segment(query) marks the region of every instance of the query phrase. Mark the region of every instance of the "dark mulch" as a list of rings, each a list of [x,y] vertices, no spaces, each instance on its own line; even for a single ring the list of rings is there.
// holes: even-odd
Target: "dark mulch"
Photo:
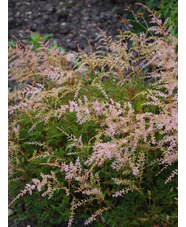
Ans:
[[[13,35],[21,42],[25,43],[30,39],[30,35],[25,30],[29,30],[37,33],[43,36],[50,33],[53,34],[50,40],[56,40],[59,46],[63,47],[68,51],[77,51],[77,44],[85,51],[89,50],[87,39],[87,37],[94,51],[99,44],[100,32],[97,28],[98,27],[106,31],[108,35],[113,37],[119,34],[118,29],[122,29],[124,26],[120,19],[128,17],[128,13],[126,10],[126,4],[131,6],[134,11],[138,10],[135,2],[145,3],[145,0],[141,0],[137,1],[133,0],[8,0],[8,18],[9,32],[8,37],[9,41],[16,41],[12,36]],[[26,220],[20,223],[17,227],[26,227],[27,225],[36,226],[32,221]],[[83,226],[81,220],[75,220],[75,226]],[[9,227],[15,227],[15,221],[9,221]],[[60,227],[67,226],[63,222]]]
[[[116,30],[122,29],[123,25],[120,19],[128,17],[128,13],[126,10],[126,4],[132,6],[130,7],[136,11],[137,7],[134,2],[140,2],[144,4],[145,0],[135,1],[137,0],[8,0],[8,6],[9,32],[8,36],[9,40],[14,41],[13,34],[20,41],[25,42],[30,39],[30,34],[24,31],[28,30],[44,35],[51,33],[53,34],[50,40],[56,40],[59,46],[63,46],[67,50],[77,51],[77,44],[79,44],[80,48],[86,51],[88,50],[87,37],[94,50],[98,46],[98,42],[100,38],[100,33],[97,26],[107,32],[108,35],[113,37],[120,33]]]

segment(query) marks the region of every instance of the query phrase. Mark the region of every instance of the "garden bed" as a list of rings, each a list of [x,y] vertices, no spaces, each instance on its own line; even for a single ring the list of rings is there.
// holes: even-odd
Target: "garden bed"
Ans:
[[[107,35],[113,37],[119,34],[118,29],[126,29],[120,19],[128,18],[128,13],[125,6],[130,5],[135,12],[139,7],[133,4],[136,2],[144,3],[144,0],[136,1],[126,0],[128,1],[119,0],[115,1],[109,0],[70,0],[62,1],[56,0],[52,1],[48,0],[44,1],[40,0],[8,0],[9,19],[9,32],[8,36],[9,40],[15,41],[14,36],[20,41],[26,43],[30,38],[30,34],[25,32],[29,30],[37,33],[43,36],[48,34],[52,34],[50,41],[56,40],[59,46],[64,47],[68,51],[77,51],[77,44],[79,44],[80,48],[86,51],[89,50],[87,39],[87,37],[94,50],[99,46],[100,32],[97,27],[107,31]]]

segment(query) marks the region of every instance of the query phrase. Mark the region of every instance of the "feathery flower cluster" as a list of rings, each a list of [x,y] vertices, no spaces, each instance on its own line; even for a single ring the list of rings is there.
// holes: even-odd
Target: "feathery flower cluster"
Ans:
[[[177,169],[173,171],[170,176],[166,179],[165,184],[166,184],[171,181],[174,176],[177,175],[178,175],[178,169]]]
[[[104,207],[104,208],[97,210],[91,217],[86,220],[84,224],[86,225],[90,224],[93,220],[96,220],[96,216],[101,215],[101,214],[109,209],[108,207]]]
[[[64,163],[62,163],[61,167],[61,171],[63,171],[63,169],[66,173],[65,179],[69,179],[68,180],[75,178],[77,180],[79,180],[78,176],[81,174],[81,165],[79,157],[76,159],[75,166],[71,161],[69,165],[67,165]]]

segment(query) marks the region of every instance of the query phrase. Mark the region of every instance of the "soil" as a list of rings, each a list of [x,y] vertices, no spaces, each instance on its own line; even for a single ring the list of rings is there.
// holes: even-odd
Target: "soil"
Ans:
[[[128,13],[125,6],[130,5],[132,10],[136,11],[138,6],[134,4],[137,2],[145,3],[145,0],[80,0],[15,0],[8,0],[8,17],[9,33],[8,35],[9,41],[15,41],[14,36],[21,42],[25,43],[30,39],[30,35],[27,30],[35,32],[43,36],[47,34],[52,34],[52,37],[48,40],[56,40],[58,45],[64,47],[66,51],[77,51],[77,44],[79,44],[80,48],[85,51],[89,50],[87,39],[87,37],[94,51],[99,44],[100,32],[97,27],[101,28],[102,30],[107,31],[107,35],[113,37],[119,34],[118,29],[126,29],[120,19],[128,18]]]
[[[66,51],[78,51],[77,43],[81,49],[87,52],[89,50],[88,39],[94,51],[100,44],[100,32],[98,27],[107,32],[107,35],[113,37],[119,34],[118,29],[126,30],[130,28],[125,27],[123,23],[121,23],[121,19],[128,18],[128,11],[126,11],[126,6],[129,5],[133,11],[137,11],[138,7],[135,3],[138,2],[144,3],[146,0],[68,0],[8,0],[8,27],[9,31],[8,36],[9,41],[15,41],[14,36],[21,42],[25,44],[30,40],[30,35],[27,31],[32,31],[43,36],[51,33],[52,37],[49,39],[52,45],[52,41],[56,39],[58,46],[64,47]],[[17,225],[20,227],[29,225],[32,227],[37,226],[32,221],[26,220]],[[82,221],[80,220],[75,220],[75,226],[83,226]],[[9,221],[9,227],[15,227],[15,221]],[[60,227],[67,226],[65,223],[61,223]]]

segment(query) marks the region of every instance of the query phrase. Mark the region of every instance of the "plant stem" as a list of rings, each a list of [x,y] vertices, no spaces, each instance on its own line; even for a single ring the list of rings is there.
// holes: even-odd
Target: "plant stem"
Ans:
[[[148,204],[143,193],[140,183],[138,180],[137,176],[136,178],[137,182],[139,186],[141,194],[145,202],[148,209],[149,212],[150,210],[149,205]]]

